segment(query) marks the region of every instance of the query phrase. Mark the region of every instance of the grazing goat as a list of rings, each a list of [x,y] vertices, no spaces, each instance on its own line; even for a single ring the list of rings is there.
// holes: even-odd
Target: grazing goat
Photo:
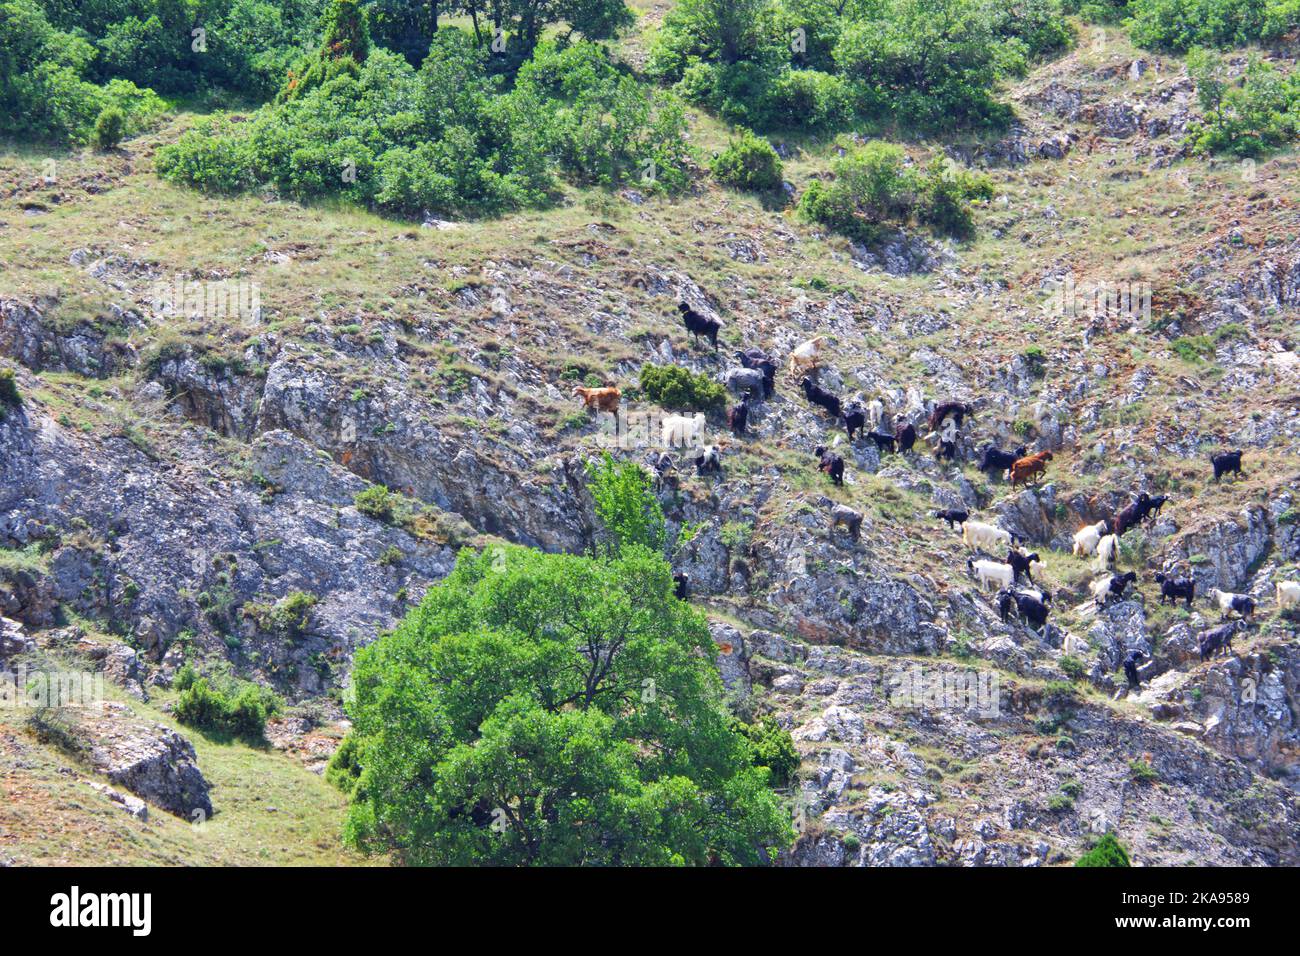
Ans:
[[[1234,634],[1244,626],[1241,621],[1232,621],[1203,632],[1198,636],[1198,648],[1200,653],[1201,661],[1205,662],[1221,650],[1225,656],[1232,652],[1231,640]]]
[[[1013,548],[1008,550],[1005,562],[1011,566],[1015,572],[1014,583],[1018,584],[1022,573],[1029,582],[1033,583],[1031,568],[1032,563],[1041,563],[1037,553],[1026,554],[1019,549]]]
[[[1020,615],[1035,628],[1041,629],[1045,627],[1050,608],[1050,596],[1044,594],[1041,599],[1028,594],[1018,592],[1014,595],[1017,609]]]
[[[1000,547],[1009,546],[1014,543],[1012,533],[985,523],[967,520],[962,525],[962,534],[963,542],[970,548],[982,548],[991,552]]]
[[[1021,482],[1027,482],[1031,479],[1044,473],[1046,468],[1046,462],[1052,460],[1054,454],[1049,450],[1044,450],[1029,456],[1018,459],[1009,468],[1012,487]]]
[[[687,302],[679,302],[678,306],[684,325],[697,341],[700,335],[706,336],[710,341],[714,350],[717,351],[717,336],[721,326],[721,322],[704,316],[697,312]]]
[[[1239,476],[1245,476],[1241,469],[1242,457],[1242,450],[1229,451],[1211,456],[1215,482],[1218,482],[1222,475],[1233,472]]]
[[[928,420],[929,431],[938,431],[945,418],[952,415],[957,425],[961,426],[965,417],[974,417],[974,409],[970,404],[954,401],[936,404]]]
[[[1014,570],[1010,565],[990,560],[975,560],[968,557],[967,566],[971,574],[976,577],[982,589],[990,584],[999,585],[1003,588],[1010,588],[1014,582]]]
[[[728,410],[728,425],[734,437],[742,437],[746,432],[749,409],[748,401],[743,401]]]
[[[1097,570],[1105,570],[1115,565],[1119,550],[1119,538],[1112,533],[1101,537],[1097,546]]]
[[[1107,532],[1107,522],[1101,520],[1095,524],[1086,526],[1073,535],[1073,555],[1078,556],[1087,556],[1094,553],[1103,534]]]
[[[843,486],[844,461],[843,457],[832,453],[823,446],[818,446],[813,452],[819,459],[819,470],[830,476],[834,483],[839,486]]]
[[[917,437],[917,433],[915,428],[912,424],[908,423],[898,427],[895,432],[895,438],[897,449],[900,454],[910,451],[915,444]]]
[[[800,345],[791,352],[789,359],[789,374],[792,379],[797,379],[808,374],[820,365],[820,353],[825,341],[825,336],[816,336]]]
[[[757,370],[763,375],[764,398],[771,398],[775,391],[775,374],[777,367],[777,362],[765,352],[755,347],[751,347],[743,350],[737,350],[736,354],[741,363],[745,368]]]
[[[1125,589],[1137,579],[1137,574],[1131,571],[1123,574],[1113,574],[1093,582],[1090,586],[1095,600],[1098,605],[1104,605],[1112,597],[1122,600]]]
[[[933,516],[948,523],[949,529],[953,531],[954,525],[959,525],[966,521],[969,517],[969,512],[959,509],[941,509],[933,512]]]
[[[596,408],[599,412],[617,413],[621,392],[617,387],[608,387],[592,388],[580,386],[575,386],[571,394],[582,398],[586,409]]]
[[[866,413],[860,406],[855,403],[850,405],[844,410],[843,418],[849,441],[853,441],[855,431],[862,432],[866,429]]]
[[[839,397],[822,388],[809,377],[804,377],[801,382],[801,386],[808,401],[821,407],[835,418],[843,417],[841,401]]]
[[[1252,617],[1256,607],[1255,599],[1245,595],[1228,592],[1215,588],[1210,590],[1209,595],[1219,608],[1221,613],[1224,617],[1235,611],[1242,619]]]
[[[668,447],[687,447],[699,444],[702,440],[705,421],[704,413],[697,413],[693,416],[668,415],[663,418],[661,423],[662,439],[663,444]]]
[[[1013,452],[1006,452],[998,449],[992,445],[985,445],[977,468],[982,472],[1003,472],[1010,468],[1016,461],[1026,456],[1027,450],[1025,446],[1021,446]]]
[[[674,596],[680,600],[686,600],[689,595],[689,575],[685,572],[678,572],[673,574],[674,588]]]
[[[1276,597],[1279,610],[1300,606],[1300,582],[1288,581],[1276,582]]]
[[[1181,598],[1185,600],[1187,609],[1191,608],[1195,590],[1195,579],[1179,579],[1162,572],[1155,572],[1154,577],[1155,582],[1159,584],[1161,589],[1160,605],[1163,605],[1168,598],[1170,604],[1176,606],[1177,600]]]
[[[765,388],[763,373],[757,369],[743,368],[730,368],[723,373],[722,380],[725,387],[730,391],[737,394],[744,393],[751,396],[760,396],[764,394]]]
[[[860,539],[860,532],[863,519],[863,515],[854,509],[842,504],[835,504],[831,511],[830,530],[833,538],[837,526],[842,524],[847,528],[852,539],[856,541]]]
[[[867,433],[868,438],[873,441],[881,453],[887,451],[891,453],[895,452],[895,437],[892,435],[875,431]]]
[[[702,476],[710,471],[719,475],[722,471],[720,449],[718,445],[703,445],[694,459],[697,475]]]
[[[1117,537],[1121,537],[1130,528],[1139,524],[1145,515],[1145,509],[1149,506],[1151,499],[1149,494],[1142,492],[1131,502],[1117,513],[1114,518],[1114,533]]]

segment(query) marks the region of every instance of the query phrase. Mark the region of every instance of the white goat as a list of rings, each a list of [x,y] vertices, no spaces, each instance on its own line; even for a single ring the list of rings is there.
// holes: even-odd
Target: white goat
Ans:
[[[1300,606],[1300,582],[1288,581],[1281,581],[1276,583],[1276,590],[1277,602],[1279,610]]]
[[[667,447],[688,447],[702,444],[705,419],[704,413],[698,413],[693,416],[683,416],[673,415],[665,416],[662,420],[662,436],[663,444]]]
[[[962,540],[968,547],[995,550],[1001,546],[1010,546],[1012,539],[1010,532],[985,523],[968,520],[962,524]]]
[[[1111,586],[1115,576],[1113,575],[1107,575],[1092,582],[1089,586],[1093,596],[1094,600],[1098,606],[1104,606],[1113,592]]]
[[[1108,534],[1101,537],[1097,545],[1097,559],[1096,566],[1099,571],[1103,571],[1115,565],[1119,549],[1119,538],[1113,534]]]
[[[1095,524],[1086,526],[1078,531],[1073,537],[1073,555],[1078,556],[1087,556],[1093,554],[1097,547],[1101,536],[1106,531],[1106,521],[1100,521]]]
[[[821,348],[825,342],[825,336],[817,336],[802,343],[791,352],[789,358],[789,373],[792,379],[797,379],[817,368],[820,363]]]
[[[883,402],[878,398],[870,400],[866,407],[869,430],[874,431],[878,430],[883,420],[884,410]]]
[[[1014,572],[1011,565],[984,559],[979,560],[967,559],[968,567],[977,578],[982,589],[991,584],[1005,588],[1011,588],[1014,578]]]

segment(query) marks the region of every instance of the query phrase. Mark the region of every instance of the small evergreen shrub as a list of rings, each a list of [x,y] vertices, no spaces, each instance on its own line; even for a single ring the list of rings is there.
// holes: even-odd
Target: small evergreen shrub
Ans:
[[[1103,836],[1082,856],[1075,863],[1075,867],[1130,867],[1130,860],[1126,850],[1113,834],[1108,833]]]
[[[354,505],[361,514],[379,521],[387,522],[391,521],[394,511],[393,494],[384,485],[372,485],[357,494],[354,498]]]
[[[667,409],[675,411],[720,411],[725,407],[727,400],[726,390],[721,384],[702,374],[697,375],[679,366],[664,366],[644,365],[640,374],[640,389],[647,399]]]
[[[105,150],[114,148],[120,144],[126,133],[126,117],[122,110],[115,106],[107,106],[100,112],[95,124],[93,136],[93,143],[98,149]]]
[[[715,159],[712,166],[713,175],[721,183],[741,190],[757,192],[774,192],[780,189],[783,183],[783,169],[781,161],[775,150],[768,141],[747,130],[742,130],[739,138],[732,141]]]

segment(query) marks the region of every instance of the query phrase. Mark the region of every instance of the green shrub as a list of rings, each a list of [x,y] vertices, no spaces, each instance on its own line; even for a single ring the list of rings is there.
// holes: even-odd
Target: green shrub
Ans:
[[[263,741],[266,721],[279,712],[282,706],[279,697],[269,690],[251,682],[231,680],[221,690],[213,686],[209,679],[194,675],[187,678],[187,684],[178,697],[173,714],[180,723],[219,735],[226,735],[255,743]]]
[[[122,110],[115,106],[104,107],[96,121],[93,136],[94,145],[101,150],[111,149],[119,145],[125,135],[126,127],[126,117]]]
[[[394,512],[394,495],[384,485],[372,485],[354,495],[354,505],[360,513],[373,519],[387,523],[392,520]]]
[[[784,729],[771,717],[765,717],[755,723],[747,724],[735,719],[732,727],[745,736],[750,743],[754,765],[768,768],[770,772],[770,784],[775,787],[785,787],[794,782],[801,760],[790,733]]]
[[[348,733],[328,762],[325,773],[325,780],[350,797],[354,793],[362,771],[360,744],[356,734]]]
[[[1254,157],[1294,141],[1300,131],[1300,76],[1295,73],[1285,76],[1269,63],[1252,54],[1240,78],[1232,78],[1222,55],[1209,50],[1193,49],[1187,56],[1188,69],[1196,83],[1197,96],[1204,119],[1190,129],[1187,141],[1194,151],[1201,153],[1222,153],[1243,157]]]
[[[0,420],[3,420],[5,407],[17,408],[21,406],[23,401],[17,385],[15,371],[10,368],[0,368]]]
[[[1070,656],[1063,656],[1059,665],[1062,671],[1072,680],[1078,680],[1082,678],[1086,675],[1086,668],[1083,662],[1077,658]]]
[[[1144,760],[1140,759],[1135,759],[1129,762],[1130,777],[1136,782],[1143,783],[1150,783],[1159,779],[1158,772],[1148,763]]]
[[[643,365],[640,374],[640,389],[647,399],[669,410],[678,411],[721,411],[726,406],[727,396],[725,388],[704,374],[695,374],[679,366],[665,366]]]
[[[726,148],[713,160],[712,173],[719,182],[738,189],[759,192],[774,192],[781,189],[784,180],[781,160],[769,142],[747,130],[742,130],[738,139],[733,139]]]
[[[1076,861],[1075,866],[1080,867],[1130,867],[1129,857],[1125,849],[1113,834],[1107,833],[1102,836],[1087,852]]]
[[[1137,45],[1180,53],[1196,46],[1235,47],[1278,39],[1300,22],[1300,5],[1293,0],[1130,0],[1127,7],[1129,34]]]

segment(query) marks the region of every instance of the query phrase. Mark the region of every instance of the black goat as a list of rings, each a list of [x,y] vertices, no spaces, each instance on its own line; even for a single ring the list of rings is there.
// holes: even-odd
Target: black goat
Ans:
[[[1242,457],[1242,450],[1237,450],[1216,454],[1210,457],[1214,472],[1214,479],[1217,483],[1223,474],[1236,473],[1239,477],[1244,475],[1241,469]]]
[[[900,454],[910,451],[913,447],[917,438],[917,433],[915,428],[912,424],[908,423],[898,427],[895,432],[895,438],[897,449]]]
[[[849,441],[853,442],[855,430],[860,433],[865,432],[866,422],[866,413],[860,406],[855,403],[848,406],[843,415],[844,422]]]
[[[1005,452],[991,445],[987,445],[983,448],[978,468],[982,472],[1002,472],[1010,468],[1015,461],[1026,456],[1027,450],[1025,446],[1021,446],[1013,452]]]
[[[1031,564],[1036,562],[1042,564],[1037,553],[1026,554],[1015,548],[1011,548],[1003,562],[1012,566],[1013,574],[1013,582],[1018,584],[1022,573],[1032,585]]]
[[[1143,507],[1142,511],[1141,520],[1145,520],[1150,517],[1156,517],[1170,498],[1166,495],[1158,495],[1149,498]]]
[[[1195,590],[1195,579],[1179,579],[1161,572],[1155,572],[1154,579],[1160,586],[1161,590],[1160,605],[1164,604],[1166,599],[1175,606],[1178,599],[1185,599],[1187,609],[1191,608]]]
[[[1008,620],[1015,603],[1015,595],[1010,589],[1001,589],[996,594],[995,599],[1000,619],[1005,624]]]
[[[728,425],[734,437],[740,437],[746,433],[749,408],[747,401],[743,401],[728,410]]]
[[[1137,572],[1130,571],[1122,574],[1113,574],[1110,579],[1109,586],[1109,593],[1119,600],[1122,600],[1126,589],[1129,585],[1134,583],[1137,579]]]
[[[1222,649],[1225,656],[1232,651],[1231,641],[1234,634],[1245,625],[1239,621],[1232,621],[1201,633],[1198,637],[1198,646],[1202,662],[1209,660],[1216,653]]]
[[[895,444],[896,440],[894,436],[889,434],[874,431],[867,433],[867,437],[874,442],[878,449],[882,454],[886,451],[893,453],[895,450]]]
[[[720,452],[716,445],[705,445],[700,448],[699,454],[694,458],[694,462],[698,477],[710,472],[721,474],[722,470]]]
[[[948,523],[950,530],[954,530],[954,525],[958,525],[969,519],[969,512],[958,509],[943,509],[933,512],[933,516]]]
[[[840,398],[822,388],[809,377],[805,377],[801,380],[801,385],[806,398],[811,403],[821,407],[835,418],[844,417]]]
[[[679,302],[678,306],[684,324],[688,331],[698,340],[699,335],[707,336],[715,352],[717,348],[717,336],[721,326],[721,322],[709,318],[697,312],[686,302]]]
[[[844,461],[843,457],[830,452],[823,446],[819,446],[813,452],[819,459],[819,470],[830,476],[834,483],[839,486],[843,486]]]
[[[1045,626],[1050,609],[1050,596],[1044,594],[1044,600],[1041,601],[1031,595],[1015,592],[1015,601],[1019,614],[1034,627],[1040,629]]]
[[[1138,496],[1115,515],[1113,523],[1113,532],[1117,537],[1121,537],[1129,529],[1140,523],[1151,500],[1150,495],[1142,491]]]
[[[755,347],[735,351],[737,356],[743,367],[759,370],[762,374],[764,382],[764,398],[772,398],[775,391],[775,375],[777,368],[777,362],[762,350]]]
[[[686,600],[689,595],[689,576],[686,572],[673,573],[674,587],[674,594],[677,599],[682,600]]]

